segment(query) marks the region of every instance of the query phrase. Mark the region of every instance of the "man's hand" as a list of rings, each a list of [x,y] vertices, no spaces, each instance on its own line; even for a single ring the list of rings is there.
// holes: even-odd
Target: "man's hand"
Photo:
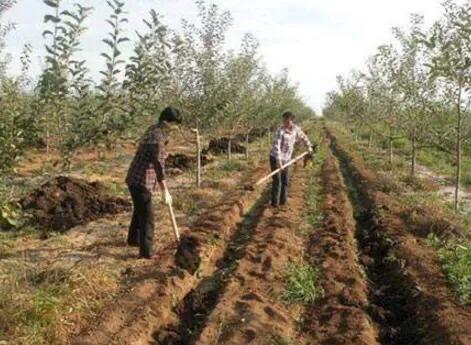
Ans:
[[[173,201],[171,196],[167,188],[163,190],[162,198],[162,202],[167,205],[171,205]]]

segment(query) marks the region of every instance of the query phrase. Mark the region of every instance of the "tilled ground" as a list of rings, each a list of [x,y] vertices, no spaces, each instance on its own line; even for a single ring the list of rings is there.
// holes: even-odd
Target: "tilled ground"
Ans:
[[[103,312],[99,323],[83,331],[73,344],[157,344],[161,345],[222,344],[366,344],[470,344],[471,314],[469,308],[458,303],[449,288],[433,250],[422,245],[414,234],[414,225],[406,223],[390,197],[379,191],[375,174],[362,165],[361,161],[342,148],[333,135],[329,135],[331,142],[321,172],[323,220],[317,229],[313,229],[308,241],[297,232],[305,214],[304,192],[306,188],[307,170],[294,169],[289,206],[278,210],[267,208],[267,193],[238,191],[224,197],[224,203],[198,219],[191,227],[203,259],[200,269],[193,275],[177,267],[172,256],[176,248],[170,246],[162,251],[158,268],[129,274],[149,277]],[[285,287],[284,273],[288,263],[303,260],[320,269],[320,282],[324,295],[311,305],[289,304],[281,298]],[[262,175],[265,169],[261,168],[251,175],[251,181]]]
[[[157,344],[161,345],[252,344],[260,345],[303,344],[344,345],[405,344],[471,344],[471,308],[458,303],[449,287],[434,250],[422,244],[424,233],[418,234],[418,225],[404,215],[394,199],[382,191],[376,175],[328,131],[328,141],[324,147],[327,154],[320,173],[322,222],[309,233],[308,239],[298,231],[306,222],[305,192],[310,170],[297,167],[292,170],[289,206],[275,210],[267,207],[269,189],[250,191],[239,188],[221,194],[218,202],[208,201],[204,212],[182,229],[182,236],[190,236],[202,262],[195,271],[189,272],[182,268],[175,256],[176,246],[169,237],[163,242],[157,252],[159,257],[153,264],[130,266],[124,274],[128,288],[102,309],[94,322],[87,323],[73,335],[70,344]],[[324,295],[310,305],[289,304],[282,297],[285,287],[284,276],[288,263],[307,262],[320,270],[320,283]],[[238,183],[250,185],[268,171],[265,166],[250,168]]]
[[[266,200],[255,192],[249,193],[241,189],[237,189],[223,197],[220,202],[197,219],[182,235],[190,234],[198,240],[199,246],[199,252],[202,260],[201,265],[197,274],[192,275],[177,266],[174,257],[176,245],[171,243],[159,250],[155,266],[147,266],[140,270],[130,270],[128,273],[135,282],[134,287],[120,296],[111,304],[103,309],[97,319],[96,323],[83,330],[70,343],[75,344],[147,344],[151,339],[152,330],[161,325],[168,323],[172,316],[172,307],[177,303],[201,280],[200,276],[210,276],[216,269],[216,262],[222,258],[227,245],[235,235],[237,229],[236,225],[250,209],[259,209]],[[266,169],[262,168],[256,168],[247,173],[245,180],[252,181],[262,176]]]
[[[356,206],[356,217],[359,229],[358,237],[363,255],[363,259],[370,282],[370,314],[378,326],[380,344],[471,344],[471,307],[460,304],[452,292],[443,273],[435,251],[421,242],[421,238],[414,234],[415,225],[404,221],[396,201],[380,190],[376,175],[364,165],[363,161],[347,150],[333,135],[329,134],[332,140],[332,148],[341,161],[343,174],[350,185],[351,193]]]
[[[302,307],[288,304],[282,301],[281,296],[284,290],[284,282],[283,275],[288,264],[302,260],[304,251],[304,241],[297,231],[302,219],[304,199],[303,192],[307,172],[300,167],[296,170],[291,191],[293,197],[289,200],[289,206],[274,210],[264,207],[249,216],[247,223],[241,225],[238,237],[231,245],[219,265],[220,269],[200,283],[195,289],[191,291],[175,309],[175,321],[157,330],[154,334],[155,344],[276,344],[284,339],[296,339],[306,344],[297,331],[297,323],[302,313]]]
[[[368,312],[370,304],[368,297],[368,281],[359,258],[361,254],[356,239],[356,223],[353,216],[353,211],[337,161],[333,155],[329,152],[322,168],[322,207],[324,215],[322,227],[313,233],[308,249],[308,253],[314,266],[321,267],[321,282],[324,292],[324,297],[306,310],[305,324],[306,330],[315,340],[315,344],[377,344],[377,329]]]

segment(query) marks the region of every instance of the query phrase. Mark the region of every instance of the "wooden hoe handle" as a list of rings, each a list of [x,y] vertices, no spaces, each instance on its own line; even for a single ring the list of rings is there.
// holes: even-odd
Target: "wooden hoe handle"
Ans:
[[[264,183],[268,180],[273,176],[277,174],[282,170],[288,167],[296,162],[300,160],[309,154],[309,152],[307,151],[302,154],[291,160],[285,164],[280,168],[276,170],[275,170],[268,175],[262,178],[255,183],[255,186],[258,186]]]
[[[177,223],[176,222],[174,211],[172,205],[173,204],[168,204],[168,209],[172,224],[172,226],[176,240],[177,243],[180,243],[180,235]]]

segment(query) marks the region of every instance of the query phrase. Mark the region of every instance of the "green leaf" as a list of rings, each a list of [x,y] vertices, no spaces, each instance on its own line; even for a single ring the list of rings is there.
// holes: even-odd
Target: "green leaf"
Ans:
[[[50,16],[49,14],[44,16],[44,23],[47,23],[51,21],[54,23],[59,23],[61,20],[55,16],[51,15]]]
[[[59,7],[59,1],[57,0],[43,0],[43,3],[50,7],[55,8]]]

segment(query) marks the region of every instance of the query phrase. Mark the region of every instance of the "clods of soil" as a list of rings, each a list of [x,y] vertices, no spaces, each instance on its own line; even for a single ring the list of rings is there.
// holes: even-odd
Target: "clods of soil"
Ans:
[[[202,152],[207,153],[215,154],[216,155],[228,153],[229,139],[230,138],[224,137],[221,138],[217,139],[212,139],[210,142],[208,147]],[[237,140],[232,140],[231,143],[231,152],[234,153],[238,153],[243,154],[247,151],[246,150],[245,146],[242,145],[237,142]]]
[[[260,138],[266,135],[267,135],[268,129],[264,128],[254,128],[249,132],[249,136],[248,140],[250,144],[251,143]],[[245,142],[247,138],[246,139],[246,134],[240,133],[242,134],[237,134],[235,137],[236,140],[241,142]]]
[[[63,176],[59,176],[47,182],[20,201],[22,208],[30,213],[35,224],[45,229],[64,231],[78,225],[85,224],[109,214],[117,214],[130,209],[131,205],[130,202],[122,198],[115,197],[107,194],[104,185],[99,182],[90,182],[80,179]]]
[[[167,158],[165,164],[167,169],[174,172],[183,172],[195,168],[197,164],[197,160],[196,157],[183,154],[170,154]],[[204,166],[212,162],[212,159],[207,155],[201,155],[201,165]]]
[[[200,254],[199,249],[200,244],[197,238],[192,236],[182,236],[177,251],[175,255],[175,259],[176,263],[179,267],[184,269],[193,275],[197,270],[201,262]]]

